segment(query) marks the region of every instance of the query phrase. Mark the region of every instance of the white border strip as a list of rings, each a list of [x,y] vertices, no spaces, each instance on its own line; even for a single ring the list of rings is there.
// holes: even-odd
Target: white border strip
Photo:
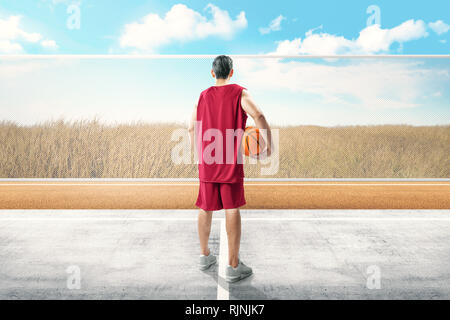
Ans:
[[[184,59],[188,58],[193,59],[214,59],[218,54],[145,54],[115,54],[50,54],[46,55],[42,54],[6,54],[4,55],[0,55],[0,59],[108,59],[112,60],[123,59]],[[450,55],[430,54],[394,55],[282,55],[260,54],[255,55],[247,54],[230,54],[229,56],[233,58],[256,59],[381,59],[400,59],[423,58],[441,58],[445,59],[450,58]]]

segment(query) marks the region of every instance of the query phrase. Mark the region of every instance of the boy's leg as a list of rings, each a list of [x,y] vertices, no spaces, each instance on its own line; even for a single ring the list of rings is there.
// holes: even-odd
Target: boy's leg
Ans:
[[[198,221],[198,232],[200,243],[201,254],[206,256],[210,254],[209,253],[208,243],[211,229],[212,217],[213,212],[211,211],[206,211],[202,209],[199,210]]]
[[[233,267],[237,267],[238,263],[239,255],[240,244],[241,234],[241,218],[239,209],[226,209],[226,227],[228,242],[228,264]]]

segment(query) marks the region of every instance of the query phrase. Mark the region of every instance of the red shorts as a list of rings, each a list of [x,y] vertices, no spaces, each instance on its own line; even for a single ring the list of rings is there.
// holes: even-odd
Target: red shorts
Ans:
[[[244,189],[243,182],[233,183],[226,183],[204,182],[200,181],[199,194],[196,202],[196,206],[206,211],[214,211],[224,209],[231,209],[238,208],[246,204],[244,193]]]

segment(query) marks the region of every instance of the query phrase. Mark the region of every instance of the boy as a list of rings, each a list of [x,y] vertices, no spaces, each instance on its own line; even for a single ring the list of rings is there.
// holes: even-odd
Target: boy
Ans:
[[[226,217],[226,228],[228,240],[228,265],[226,271],[226,282],[235,282],[252,275],[252,269],[246,266],[239,258],[239,252],[241,233],[241,220],[239,208],[246,204],[243,185],[244,175],[242,156],[240,150],[242,135],[246,125],[247,114],[253,118],[257,127],[267,133],[266,141],[272,142],[270,128],[262,112],[256,105],[246,89],[236,84],[228,83],[234,72],[232,58],[222,55],[215,58],[212,67],[211,74],[216,80],[215,85],[203,91],[194,110],[189,128],[192,147],[196,146],[198,151],[200,188],[196,205],[200,208],[198,218],[198,229],[201,251],[199,266],[201,270],[205,270],[216,263],[216,257],[210,253],[208,246],[213,211],[225,209]],[[266,149],[263,153],[270,157],[271,149],[271,143],[267,143]],[[232,143],[230,149],[229,137],[230,129],[232,134],[231,139]]]

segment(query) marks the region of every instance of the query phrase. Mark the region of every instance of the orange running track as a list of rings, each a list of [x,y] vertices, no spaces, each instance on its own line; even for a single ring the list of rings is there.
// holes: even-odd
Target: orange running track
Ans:
[[[314,181],[310,182],[262,181],[245,182],[245,191],[247,204],[243,209],[450,209],[450,181],[408,181],[404,182],[366,181]],[[0,209],[193,209],[198,190],[198,183],[192,181],[182,182],[160,181],[141,182],[132,180],[115,182],[107,181],[0,181]]]

